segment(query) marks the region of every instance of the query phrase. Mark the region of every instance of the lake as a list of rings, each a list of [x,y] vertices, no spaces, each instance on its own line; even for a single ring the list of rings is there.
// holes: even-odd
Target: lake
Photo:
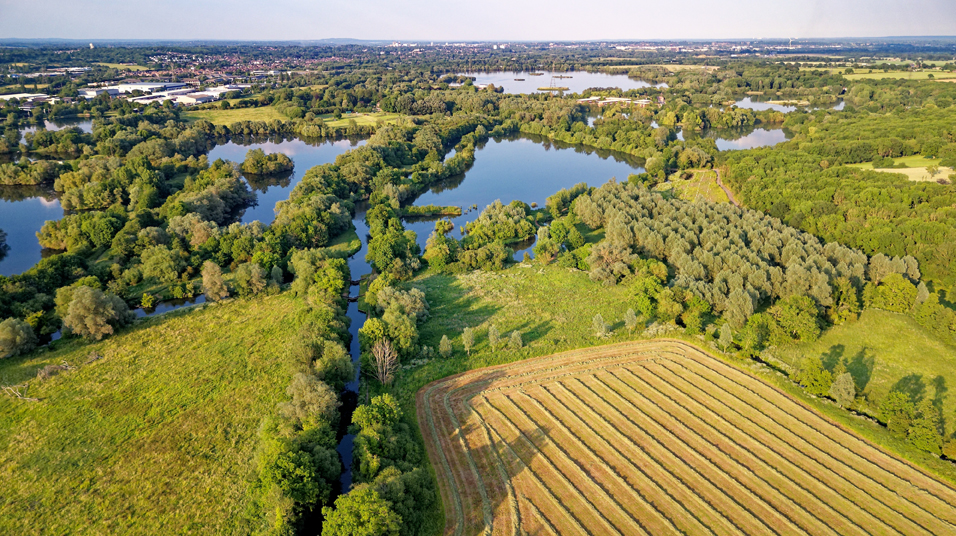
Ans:
[[[42,259],[44,250],[38,243],[36,234],[47,220],[56,220],[63,217],[64,212],[52,189],[28,186],[0,186],[0,227],[7,235],[6,242],[8,249],[0,262],[0,275],[8,276],[22,273]]]
[[[337,156],[351,149],[364,145],[366,140],[344,140],[310,143],[298,139],[285,141],[242,144],[231,141],[213,148],[207,155],[210,163],[218,159],[230,160],[241,164],[244,160],[247,152],[253,149],[261,149],[267,153],[281,153],[291,158],[296,166],[291,173],[268,176],[256,176],[246,177],[251,189],[257,193],[257,205],[245,209],[241,219],[243,224],[258,220],[265,224],[270,224],[275,218],[274,208],[277,202],[288,199],[291,192],[307,171],[315,166],[334,162]]]
[[[45,129],[51,131],[56,131],[70,127],[77,127],[83,132],[88,133],[92,133],[92,119],[86,119],[77,118],[73,119],[63,119],[45,120],[44,125]],[[21,134],[28,132],[35,132],[38,128],[35,126],[29,126],[20,130]]]
[[[486,206],[499,199],[506,204],[514,200],[520,200],[529,204],[536,202],[539,207],[544,207],[546,198],[559,190],[583,182],[596,187],[615,177],[620,181],[626,181],[628,175],[644,172],[640,160],[631,156],[553,143],[527,137],[490,139],[476,151],[475,164],[463,174],[449,178],[434,185],[415,200],[414,205],[460,206],[463,210],[463,215],[450,219],[456,226],[451,236],[461,239],[460,227],[476,219]],[[418,233],[418,242],[423,250],[437,218],[406,218],[405,227]],[[477,205],[477,210],[467,211],[471,205]],[[529,244],[518,251],[530,248]]]
[[[630,78],[625,74],[590,73],[582,71],[564,72],[536,71],[543,74],[535,77],[528,72],[493,72],[489,73],[481,72],[461,73],[460,76],[466,76],[475,78],[475,84],[493,84],[497,87],[503,87],[505,93],[514,94],[526,94],[539,92],[538,87],[550,87],[552,83],[552,76],[567,76],[571,78],[554,78],[553,85],[559,87],[569,87],[568,93],[580,93],[589,88],[602,88],[613,87],[625,90],[652,87],[650,83]],[[666,87],[666,83],[652,85],[658,87]]]
[[[747,97],[736,102],[735,107],[751,109],[756,111],[773,110],[785,113],[796,111],[798,109],[819,109],[828,108],[837,111],[844,109],[845,103],[842,99],[837,103],[831,106],[817,106],[805,107],[789,106],[760,101],[751,97]],[[783,100],[783,97],[778,98]]]

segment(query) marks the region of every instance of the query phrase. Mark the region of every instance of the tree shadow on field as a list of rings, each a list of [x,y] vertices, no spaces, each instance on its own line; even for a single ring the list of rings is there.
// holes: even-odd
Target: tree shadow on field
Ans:
[[[525,322],[516,328],[515,329],[521,333],[522,343],[525,345],[532,343],[544,337],[552,331],[552,321],[543,321],[533,325],[531,322]],[[503,337],[510,336],[510,332],[502,334]]]
[[[832,372],[839,362],[842,361],[846,350],[845,346],[841,344],[837,344],[830,347],[828,351],[821,355],[821,363],[824,368]]]
[[[868,384],[871,378],[875,363],[875,357],[871,355],[867,355],[868,349],[864,346],[859,352],[846,362],[846,369],[851,375],[856,386],[857,392],[862,392]]]
[[[890,393],[899,392],[908,396],[911,402],[915,405],[922,401],[926,394],[926,385],[922,375],[913,373],[903,377],[894,384],[889,391]]]
[[[429,305],[429,318],[420,327],[421,336],[427,340],[439,340],[442,335],[451,335],[461,333],[465,327],[476,326],[486,321],[499,311],[502,307],[477,297],[469,295],[470,290],[453,276],[442,274],[435,274],[421,280],[413,285],[424,291]]]

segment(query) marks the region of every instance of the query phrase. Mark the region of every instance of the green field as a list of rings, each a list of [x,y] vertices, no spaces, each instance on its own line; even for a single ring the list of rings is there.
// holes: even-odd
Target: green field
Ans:
[[[379,122],[386,123],[393,123],[402,116],[397,114],[382,112],[374,112],[372,113],[361,113],[343,114],[341,119],[336,120],[331,114],[320,116],[328,126],[337,127],[347,127],[350,120],[354,120],[359,126],[368,125],[375,125]]]
[[[695,170],[692,178],[685,180],[680,179],[677,175],[671,177],[668,182],[659,184],[654,188],[662,192],[669,192],[676,197],[693,202],[703,200],[719,203],[729,202],[728,195],[716,184],[716,173],[711,170]]]
[[[947,437],[956,431],[956,397],[945,394],[956,385],[956,345],[941,341],[922,328],[909,316],[877,310],[865,310],[859,320],[831,328],[816,342],[783,348],[776,352],[786,364],[798,364],[804,355],[822,355],[825,364],[844,359],[853,364],[847,367],[851,374],[858,375],[857,384],[865,383],[862,393],[866,397],[862,408],[876,416],[881,399],[895,386],[930,397],[937,396],[936,384],[941,386],[940,397],[947,423]]]
[[[95,64],[119,70],[138,71],[146,71],[151,69],[143,66],[135,65],[127,65],[115,63],[104,63],[100,62]]]
[[[300,305],[288,293],[254,300],[236,300],[187,312],[178,311],[145,320],[102,342],[63,341],[54,344],[57,349],[0,361],[0,382],[4,385],[30,384],[25,394],[40,399],[35,402],[0,396],[0,534],[245,534],[253,531],[259,511],[248,491],[255,474],[254,460],[260,422],[283,397],[294,368],[282,344],[296,334]],[[66,363],[74,368],[45,380],[36,379],[39,368]],[[93,352],[103,357],[91,362]]]
[[[264,121],[266,122],[275,120],[282,121],[288,119],[279,113],[273,106],[266,106],[264,107],[230,109],[224,110],[218,109],[187,111],[182,114],[185,119],[192,121],[203,119],[218,125],[229,125],[236,122],[247,121]]]
[[[947,178],[954,173],[954,169],[949,167],[938,167],[940,159],[927,158],[920,155],[913,155],[894,159],[895,165],[903,164],[906,168],[874,168],[872,162],[868,162],[856,164],[850,164],[847,166],[862,169],[874,170],[880,172],[902,174],[912,181],[934,181]],[[938,170],[935,175],[930,175],[927,169],[928,166],[937,166]]]
[[[855,71],[854,73],[842,75],[849,80],[876,79],[893,79],[916,80],[929,80],[931,74],[935,80],[948,79],[956,79],[956,73],[950,72],[928,71],[918,71],[914,72],[904,71],[897,71],[885,72],[879,71],[861,72]]]
[[[183,113],[184,118],[191,121],[203,119],[218,125],[227,125],[242,121],[284,121],[288,120],[272,106],[250,108],[190,110]],[[347,127],[350,120],[354,120],[359,125],[374,125],[380,122],[388,123],[396,121],[402,115],[380,112],[374,113],[356,113],[345,115],[340,119],[336,120],[331,114],[319,116],[329,127]]]

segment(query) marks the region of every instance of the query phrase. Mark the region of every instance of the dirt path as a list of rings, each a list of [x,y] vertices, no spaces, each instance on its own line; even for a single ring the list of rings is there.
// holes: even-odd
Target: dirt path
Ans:
[[[719,187],[722,188],[727,195],[731,203],[738,207],[741,206],[734,197],[733,193],[722,183],[719,169],[714,168],[717,177],[716,182]]]

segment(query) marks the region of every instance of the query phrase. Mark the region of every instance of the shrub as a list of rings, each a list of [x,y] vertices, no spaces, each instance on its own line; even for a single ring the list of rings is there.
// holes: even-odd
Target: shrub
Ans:
[[[229,296],[228,288],[223,279],[220,267],[215,263],[211,261],[207,261],[203,264],[202,271],[202,279],[203,291],[207,299],[213,302],[217,302]]]
[[[474,333],[472,328],[466,327],[463,332],[462,337],[464,348],[470,357],[470,351],[474,344]]]
[[[447,335],[443,335],[439,345],[439,351],[442,356],[443,357],[447,358],[451,356],[453,352],[452,342],[448,339]]]
[[[515,330],[511,334],[509,338],[509,347],[513,350],[518,350],[523,347],[523,343],[520,331]]]
[[[602,315],[599,313],[593,317],[592,324],[593,330],[596,337],[603,338],[607,337],[609,334],[609,326],[604,320]]]
[[[22,320],[14,318],[9,318],[0,323],[0,358],[4,358],[14,356],[31,351],[36,346],[37,338],[31,326]]]
[[[89,287],[78,287],[73,293],[73,298],[70,304],[67,316],[63,319],[64,325],[74,333],[89,339],[101,340],[103,336],[114,333],[114,329],[129,323],[135,316],[129,310],[125,302],[117,296]]]
[[[843,372],[836,377],[829,390],[829,394],[840,406],[845,407],[849,406],[854,401],[856,394],[856,387],[852,375],[848,372]]]
[[[266,278],[267,274],[265,269],[257,263],[245,263],[240,265],[236,272],[236,283],[239,288],[241,296],[253,296],[258,294],[266,288],[267,284]]]
[[[489,344],[494,352],[497,350],[500,344],[500,335],[498,329],[493,325],[489,327],[488,336],[489,340]]]

